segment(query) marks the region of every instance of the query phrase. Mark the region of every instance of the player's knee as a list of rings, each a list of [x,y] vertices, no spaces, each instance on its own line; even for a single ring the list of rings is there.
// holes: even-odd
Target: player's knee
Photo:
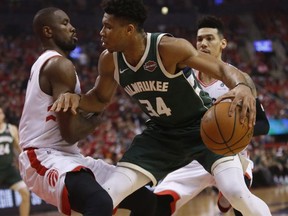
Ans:
[[[249,193],[247,193],[247,188],[233,187],[234,188],[230,188],[230,189],[225,191],[225,192],[222,191],[224,195],[229,201],[233,206],[233,203],[237,202],[238,203],[245,199],[245,197],[249,197]]]
[[[101,187],[92,174],[86,171],[82,170],[78,172],[71,172],[66,174],[65,183],[69,195],[69,199],[70,205],[72,210],[82,213],[85,216],[111,216],[113,209],[113,203],[111,198],[107,192]]]
[[[98,190],[93,193],[89,194],[85,203],[85,205],[83,211],[83,215],[88,216],[93,216],[97,215],[102,216],[110,216],[112,215],[113,207],[113,203],[111,198],[108,193],[104,190]]]

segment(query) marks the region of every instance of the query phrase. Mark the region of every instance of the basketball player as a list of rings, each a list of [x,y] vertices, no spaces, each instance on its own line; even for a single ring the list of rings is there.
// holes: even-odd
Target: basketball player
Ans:
[[[111,197],[101,186],[115,167],[102,161],[81,155],[77,145],[77,141],[93,131],[97,125],[102,122],[96,113],[90,114],[82,112],[76,115],[66,112],[53,113],[49,110],[54,101],[61,93],[68,92],[80,93],[80,84],[72,62],[66,56],[75,48],[77,40],[76,31],[66,13],[58,8],[50,7],[38,11],[33,20],[34,31],[39,38],[43,47],[43,52],[32,66],[30,77],[28,84],[23,112],[20,122],[20,144],[23,150],[19,157],[21,175],[30,190],[48,203],[58,207],[58,211],[66,215],[71,215],[72,210],[81,213],[85,216],[111,216],[113,207]],[[145,209],[139,208],[135,215],[143,216],[152,215],[153,208]],[[129,208],[129,201],[134,199],[132,193],[122,205],[133,211],[135,202],[131,208]],[[147,188],[141,188],[135,193],[140,192],[140,197],[146,199],[147,191],[151,193]],[[2,136],[9,136],[6,124],[1,122],[1,131],[6,132]],[[6,158],[10,158],[12,155],[2,156],[1,163]],[[1,178],[6,177],[6,173],[2,175],[1,168]],[[4,164],[0,166],[8,166],[10,174],[10,166]],[[150,199],[146,201],[151,203],[154,201]]]
[[[156,187],[154,191],[158,196],[158,204],[157,215],[162,216],[176,214],[177,210],[186,203],[193,198],[200,192],[207,187],[215,185],[214,177],[205,170],[197,161],[194,161],[184,167],[171,173]],[[221,20],[213,16],[205,16],[199,20],[197,28],[197,41],[196,46],[197,50],[207,53],[221,60],[222,58],[222,51],[227,47],[227,41],[224,36],[224,27]],[[229,91],[222,81],[213,78],[208,75],[197,70],[193,71],[196,77],[204,91],[208,92],[214,101],[220,96]],[[265,113],[258,99],[256,99],[256,104],[257,112],[255,130],[254,136],[267,134],[269,130],[269,123]],[[246,150],[245,150],[240,154],[246,156],[244,157],[240,156],[245,168],[244,173],[244,177],[248,187],[250,187],[252,183],[252,174],[253,162],[247,158],[248,154]],[[221,212],[225,213],[231,208],[230,204],[221,193],[219,195],[218,206]],[[192,69],[187,68],[185,72],[190,74]],[[242,215],[241,213],[235,210],[235,215]],[[255,96],[256,98],[256,89],[253,87]],[[251,82],[248,76],[246,81]],[[188,78],[194,79],[192,75]]]
[[[88,112],[101,112],[109,103],[118,85],[122,86],[129,95],[138,102],[140,107],[150,118],[144,131],[135,137],[130,147],[124,154],[118,163],[116,170],[103,185],[112,198],[114,207],[118,205],[125,197],[137,189],[150,182],[154,185],[169,173],[188,164],[193,160],[197,160],[206,170],[214,175],[218,187],[235,208],[239,209],[245,215],[271,215],[266,204],[250,192],[245,185],[241,164],[238,156],[225,157],[213,153],[207,149],[201,140],[199,129],[201,117],[212,104],[210,97],[200,89],[196,80],[191,84],[184,75],[182,69],[187,66],[203,71],[217,79],[222,80],[231,90],[223,96],[220,100],[227,97],[234,98],[229,113],[233,113],[237,104],[242,102],[241,123],[247,113],[249,117],[249,124],[251,128],[255,121],[255,98],[252,93],[250,86],[241,72],[207,54],[198,51],[186,40],[172,37],[168,34],[148,33],[144,31],[143,24],[146,18],[146,10],[141,0],[104,0],[102,5],[105,12],[102,21],[103,27],[100,33],[102,44],[106,49],[100,56],[98,64],[99,75],[95,83],[95,87],[86,94],[79,95],[71,93],[62,94],[55,102],[51,110],[59,112],[62,108],[65,112],[70,106],[73,113],[77,113],[76,108],[80,108]],[[253,205],[262,206],[256,210]]]
[[[71,215],[71,209],[86,215],[112,215],[112,201],[109,194],[98,184],[104,181],[106,177],[114,167],[106,164],[99,160],[95,160],[81,155],[77,146],[77,141],[81,138],[92,132],[99,123],[99,117],[96,115],[73,115],[61,112],[56,115],[48,110],[59,94],[67,91],[80,93],[80,84],[72,62],[66,56],[75,48],[77,40],[75,28],[71,25],[70,20],[66,13],[56,8],[47,8],[37,12],[33,20],[33,27],[36,34],[39,38],[43,47],[43,52],[36,61],[32,67],[28,84],[23,112],[20,122],[20,145],[23,150],[19,157],[20,169],[22,177],[30,189],[41,198],[52,205],[57,206],[60,212],[67,215]],[[37,101],[37,105],[33,106],[34,102]]]
[[[19,156],[18,155],[21,151],[19,144],[18,128],[14,125],[6,123],[5,120],[5,115],[3,110],[0,106],[0,185],[6,186],[15,191],[19,192],[21,199],[21,203],[19,207],[19,216],[29,216],[30,208],[30,193],[26,185],[21,178],[19,173],[18,166],[16,169],[15,159],[16,159],[15,155]]]

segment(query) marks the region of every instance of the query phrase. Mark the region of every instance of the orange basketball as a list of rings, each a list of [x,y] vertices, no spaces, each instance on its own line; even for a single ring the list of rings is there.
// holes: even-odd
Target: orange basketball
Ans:
[[[201,122],[201,126],[200,130],[202,139],[207,148],[216,154],[223,155],[227,156],[236,154],[242,151],[250,142],[253,135],[253,128],[248,128],[248,119],[247,117],[242,125],[240,122],[240,113],[241,107],[237,106],[236,110],[233,116],[229,117],[228,112],[231,102],[221,102],[221,103],[214,105],[209,109],[207,111],[203,117]]]

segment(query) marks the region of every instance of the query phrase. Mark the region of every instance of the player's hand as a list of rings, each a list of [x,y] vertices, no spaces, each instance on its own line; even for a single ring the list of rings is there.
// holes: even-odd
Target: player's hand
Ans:
[[[60,94],[60,95],[56,101],[53,104],[50,110],[51,111],[59,112],[62,108],[64,113],[65,112],[70,108],[71,108],[71,112],[74,114],[77,114],[77,109],[79,106],[79,104],[81,97],[80,95],[72,93],[63,93],[65,94]]]
[[[239,105],[242,107],[240,117],[240,122],[244,124],[245,117],[249,116],[248,117],[249,121],[249,127],[253,127],[255,125],[256,119],[256,101],[249,87],[244,85],[238,85],[227,93],[223,95],[220,98],[219,96],[215,102],[215,104],[216,104],[226,99],[231,99],[232,101],[231,105],[229,109],[229,116],[232,116],[234,113],[237,105]]]

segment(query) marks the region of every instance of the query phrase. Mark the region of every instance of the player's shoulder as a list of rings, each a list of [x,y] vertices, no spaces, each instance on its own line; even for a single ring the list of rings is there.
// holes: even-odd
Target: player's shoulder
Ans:
[[[113,65],[114,59],[115,58],[117,58],[117,54],[119,54],[117,52],[113,52],[113,53],[108,51],[106,48],[105,50],[103,50],[99,57],[99,64],[103,66],[103,65],[107,64],[112,65]],[[107,66],[109,65],[105,65]]]
[[[113,55],[117,53],[116,52],[112,52],[114,53],[108,51],[108,49],[106,49],[102,51],[100,55],[100,61],[101,59],[105,60],[111,58],[113,58]]]
[[[48,60],[49,64],[53,65],[64,64],[73,64],[71,60],[66,57],[60,55],[57,55],[53,56]]]
[[[183,38],[175,37],[170,34],[166,33],[164,33],[163,36],[162,36],[159,44],[163,46],[169,46],[184,45],[190,42],[187,41],[189,40],[187,40]]]
[[[117,65],[113,62],[117,61],[117,52],[112,52],[114,53],[109,52],[107,49],[101,52],[99,59],[98,64],[100,70],[99,73],[103,74],[104,70],[105,71],[107,75],[107,71],[110,74],[114,73],[115,65]]]
[[[172,62],[178,63],[183,62],[192,56],[196,56],[197,55],[197,51],[189,41],[183,38],[164,36],[163,36],[160,41],[158,46],[158,50],[160,55],[162,59],[166,59],[166,61],[169,65]],[[183,63],[183,65],[179,65],[177,66],[181,68],[187,66]]]
[[[68,72],[75,72],[75,67],[72,61],[69,59],[63,56],[59,56],[57,55],[55,56],[54,56],[48,60],[43,68],[43,71],[49,73],[51,72],[51,74],[56,75],[60,72],[59,71],[67,73]]]

